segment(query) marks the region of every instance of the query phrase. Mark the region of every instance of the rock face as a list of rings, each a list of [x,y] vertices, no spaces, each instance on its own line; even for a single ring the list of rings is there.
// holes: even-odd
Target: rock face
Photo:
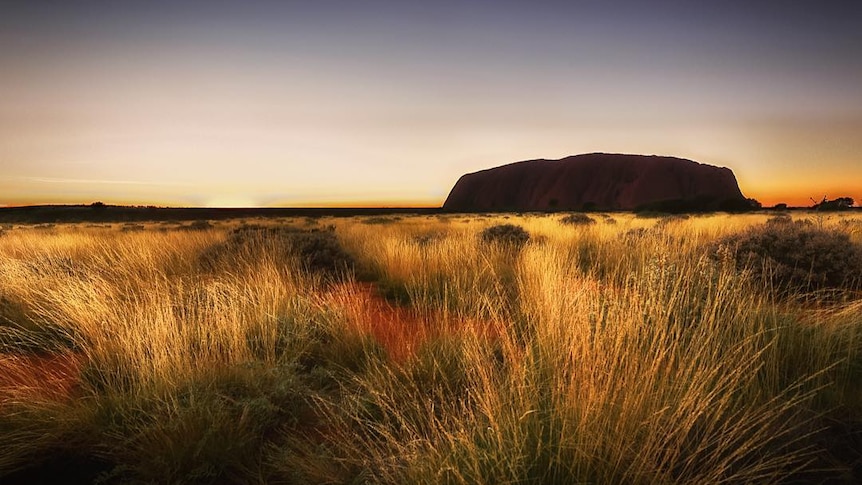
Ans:
[[[667,210],[713,210],[738,208],[745,205],[746,201],[731,170],[674,157],[594,153],[567,157],[559,160],[532,160],[519,162],[464,175],[456,183],[443,205],[444,209],[454,211],[537,211],[560,210],[631,210],[644,209]]]

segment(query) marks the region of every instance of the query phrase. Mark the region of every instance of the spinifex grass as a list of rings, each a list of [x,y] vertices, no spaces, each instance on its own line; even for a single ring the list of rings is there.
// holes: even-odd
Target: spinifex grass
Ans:
[[[0,478],[24,482],[45,471],[71,480],[78,469],[81,481],[219,483],[767,483],[844,478],[852,484],[860,450],[854,437],[862,420],[862,321],[858,297],[820,308],[776,298],[730,258],[711,258],[708,250],[717,239],[766,221],[765,215],[654,219],[614,213],[614,224],[564,225],[559,216],[411,217],[376,225],[353,219],[320,220],[319,227],[335,224],[335,235],[356,263],[357,283],[352,273],[316,274],[300,252],[263,236],[237,246],[229,244],[230,224],[196,231],[71,227],[8,230],[0,239],[3,358],[19,360],[71,355],[76,365],[27,374],[19,369],[14,380],[0,376]],[[531,234],[528,244],[516,248],[481,240],[487,226],[516,223]],[[36,392],[46,373],[72,382],[64,392]],[[304,221],[285,221],[294,228],[308,226]],[[838,218],[825,224],[850,228]]]

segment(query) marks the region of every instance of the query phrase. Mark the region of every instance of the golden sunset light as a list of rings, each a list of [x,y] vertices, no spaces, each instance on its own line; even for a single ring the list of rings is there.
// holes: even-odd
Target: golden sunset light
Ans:
[[[87,6],[9,7],[0,21],[3,102],[0,106],[0,202],[7,205],[108,202],[166,205],[325,205],[332,202],[439,205],[461,174],[516,161],[597,152],[669,155],[733,169],[745,194],[768,204],[780,201],[804,205],[810,197],[847,195],[862,200],[862,109],[860,41],[852,16],[779,8],[773,10],[741,3],[704,9],[676,1],[650,9],[633,2],[616,11],[593,5],[553,3],[542,9],[507,1],[488,6],[442,2],[434,7],[378,2],[362,5],[341,2],[220,4],[200,2],[130,8],[98,1]]]

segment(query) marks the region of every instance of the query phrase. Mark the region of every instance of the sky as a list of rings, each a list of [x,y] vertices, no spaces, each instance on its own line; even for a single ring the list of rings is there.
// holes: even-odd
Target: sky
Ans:
[[[810,198],[850,196],[862,202],[862,2],[813,1],[452,1],[164,1],[4,1],[0,7],[0,205],[103,202],[117,204],[188,206],[439,206],[461,174],[517,161],[598,152],[669,155],[732,168],[745,195],[769,204],[811,205]]]

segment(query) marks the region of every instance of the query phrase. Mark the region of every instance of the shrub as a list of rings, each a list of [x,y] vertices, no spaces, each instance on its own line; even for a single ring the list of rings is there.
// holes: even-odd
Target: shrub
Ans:
[[[513,224],[502,224],[488,227],[481,234],[482,241],[489,243],[494,243],[519,248],[526,244],[530,238],[529,233],[521,227]]]
[[[230,232],[226,241],[203,255],[204,260],[212,267],[218,267],[217,261],[224,255],[235,255],[240,251],[247,250],[262,246],[285,258],[297,257],[305,271],[331,276],[335,276],[346,270],[352,269],[354,265],[353,258],[344,250],[333,230],[302,230],[285,226],[271,227],[252,225],[246,225]]]
[[[570,225],[578,226],[583,225],[590,225],[595,224],[595,220],[585,214],[581,213],[573,213],[562,218],[560,222],[563,224]]]
[[[312,271],[327,273],[334,273],[347,269],[353,265],[353,258],[344,250],[334,232],[328,231],[296,232],[290,239],[291,246],[306,268]]]
[[[855,204],[855,200],[850,197],[840,197],[832,200],[828,200],[825,195],[821,202],[814,204],[813,209],[821,211],[833,211],[846,210],[852,208]]]
[[[862,287],[862,248],[852,243],[848,235],[840,231],[819,229],[809,225],[772,222],[723,239],[718,244],[734,249],[735,261],[738,267],[752,269],[756,278],[783,294],[804,293],[821,290],[852,290]]]

